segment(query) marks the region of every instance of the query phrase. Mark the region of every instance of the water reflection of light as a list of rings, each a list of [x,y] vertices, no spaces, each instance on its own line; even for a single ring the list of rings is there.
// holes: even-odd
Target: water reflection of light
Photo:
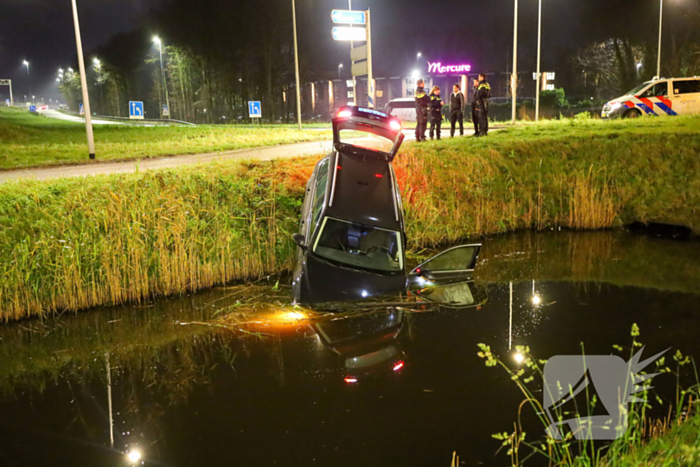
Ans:
[[[393,371],[397,371],[404,367],[404,361],[400,361],[396,363],[393,368]]]
[[[136,451],[135,449],[130,451],[127,455],[127,459],[128,459],[130,463],[134,464],[138,462],[139,461],[141,457],[141,453],[137,450]]]
[[[344,381],[349,384],[357,383],[357,378],[353,377],[346,377],[345,376]]]
[[[362,290],[361,292],[361,296],[364,298],[365,298],[369,295],[367,291],[366,290]]]
[[[519,364],[523,363],[525,359],[524,355],[519,352],[514,353],[514,357],[515,361]]]
[[[532,301],[533,305],[537,306],[541,304],[542,303],[542,299],[541,298],[538,294],[534,294],[532,298]]]

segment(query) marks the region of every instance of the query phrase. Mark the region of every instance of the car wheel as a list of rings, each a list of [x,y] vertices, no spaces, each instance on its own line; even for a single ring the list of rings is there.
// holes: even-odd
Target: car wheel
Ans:
[[[628,109],[630,110],[626,111],[623,117],[626,118],[637,118],[641,116],[641,112],[639,110],[635,109]]]

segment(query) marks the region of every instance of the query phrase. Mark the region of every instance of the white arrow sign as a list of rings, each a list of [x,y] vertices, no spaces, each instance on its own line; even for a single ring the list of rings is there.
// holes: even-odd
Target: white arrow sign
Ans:
[[[332,31],[332,35],[334,40],[339,41],[354,41],[358,42],[367,40],[367,33],[365,28],[357,27],[353,28],[347,27],[334,27]]]

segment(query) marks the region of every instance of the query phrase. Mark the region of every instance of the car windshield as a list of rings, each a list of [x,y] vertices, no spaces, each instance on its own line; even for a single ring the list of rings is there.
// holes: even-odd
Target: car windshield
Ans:
[[[384,130],[367,124],[353,123],[347,123],[339,125],[338,132],[338,141],[342,144],[379,152],[390,154],[396,143],[396,134]]]
[[[627,93],[624,95],[635,95],[644,89],[652,83],[653,82],[646,82],[638,86],[631,90]]]
[[[401,236],[398,232],[327,217],[323,222],[322,228],[314,247],[313,252],[320,257],[341,263],[348,266],[385,272],[394,272],[403,270],[403,260]]]

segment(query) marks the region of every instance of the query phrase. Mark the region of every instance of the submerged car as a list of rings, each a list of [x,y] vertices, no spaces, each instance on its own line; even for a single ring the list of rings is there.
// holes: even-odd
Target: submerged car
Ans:
[[[307,185],[301,216],[299,233],[294,234],[293,239],[298,246],[296,263],[292,275],[292,291],[295,302],[305,304],[355,300],[396,294],[407,290],[408,282],[405,257],[406,239],[403,208],[399,189],[392,164],[404,139],[400,123],[394,118],[382,112],[356,107],[343,107],[333,121],[334,149],[317,164]],[[470,259],[462,262],[461,269],[474,264],[477,250],[470,250]]]
[[[644,115],[659,116],[670,116],[700,114],[700,77],[688,78],[657,79],[642,84],[631,90],[627,94],[605,104],[601,114],[602,118],[636,118]]]

